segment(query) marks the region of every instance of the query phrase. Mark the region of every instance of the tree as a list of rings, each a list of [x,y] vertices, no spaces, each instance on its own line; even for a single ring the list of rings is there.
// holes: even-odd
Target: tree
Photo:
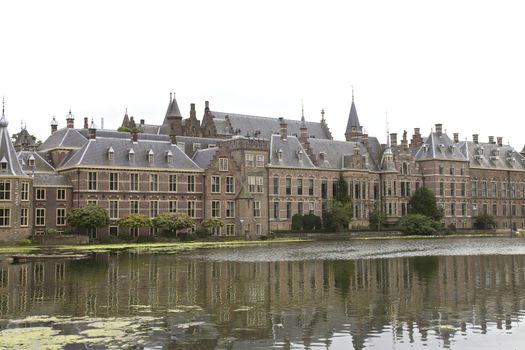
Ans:
[[[87,205],[82,207],[72,209],[68,214],[66,218],[68,224],[74,227],[79,228],[92,229],[100,227],[104,227],[109,225],[109,217],[107,211],[103,208],[97,205]]]
[[[122,217],[118,220],[118,225],[122,227],[133,228],[151,227],[151,219],[148,217],[144,215],[138,214],[129,214]]]
[[[411,198],[409,203],[410,207],[410,214],[419,214],[424,215],[434,220],[439,221],[443,218],[443,212],[441,208],[438,208],[435,196],[429,189],[423,186],[416,190],[414,194]]]
[[[478,215],[474,219],[474,227],[477,229],[491,229],[495,227],[495,222],[494,217],[486,213]]]
[[[315,215],[315,214],[310,213],[303,216],[303,229],[305,230],[309,230],[320,229],[321,227],[321,219],[320,217]]]
[[[400,218],[399,224],[404,234],[416,234],[429,235],[433,234],[437,232],[437,226],[440,224],[429,217],[421,214],[410,214]]]
[[[173,232],[177,230],[189,228],[194,225],[194,220],[185,213],[162,213],[152,220],[153,222],[153,226],[157,228],[166,228]]]
[[[348,185],[341,174],[336,186],[336,190],[334,194],[334,199],[330,201],[327,209],[323,214],[323,224],[326,229],[336,232],[345,231],[347,230],[353,216],[353,207],[351,199],[348,193]]]
[[[348,193],[348,185],[346,181],[343,177],[344,176],[340,175],[336,187],[336,192],[334,195],[334,199],[339,202],[345,204],[352,201]]]
[[[212,217],[210,218],[204,219],[201,224],[201,226],[207,229],[211,229],[215,228],[222,227],[224,226],[224,222],[222,218],[216,217]]]
[[[298,231],[302,230],[303,226],[303,215],[297,213],[292,216],[292,230],[297,231]]]
[[[379,230],[384,223],[386,219],[385,214],[378,208],[374,208],[369,214],[369,224],[370,228],[375,228],[373,229]]]

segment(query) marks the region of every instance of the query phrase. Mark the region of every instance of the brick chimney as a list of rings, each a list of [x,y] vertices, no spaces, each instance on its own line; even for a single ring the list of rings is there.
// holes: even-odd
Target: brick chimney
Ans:
[[[92,121],[90,126],[88,130],[89,134],[89,138],[92,139],[96,139],[96,127],[93,121]]]
[[[50,124],[51,128],[51,132],[52,134],[57,131],[58,127],[58,124],[54,116],[53,117],[53,118]]]
[[[411,142],[410,143],[410,147],[417,148],[418,148],[422,145],[423,141],[420,132],[420,128],[414,128],[414,133],[412,136]]]
[[[84,129],[88,129],[88,118],[86,117],[84,117]]]
[[[177,143],[176,137],[178,136],[174,135],[170,135],[170,138],[171,144],[176,145]]]
[[[501,146],[499,147],[503,146],[503,137],[497,137],[497,142],[498,146]]]
[[[397,146],[397,133],[390,133],[390,140],[391,146]]]
[[[436,134],[437,132],[438,136],[442,136],[442,125],[440,122],[439,124],[435,124]]]
[[[494,136],[489,136],[489,144],[494,144]]]
[[[195,103],[191,103],[190,106],[190,118],[192,119],[196,119],[196,116]]]
[[[453,133],[454,143],[459,143],[459,133]]]
[[[288,135],[288,132],[287,123],[284,122],[284,118],[280,117],[279,116],[280,128],[280,136],[282,140],[286,140]]]
[[[138,133],[137,129],[132,129],[131,133],[130,131],[131,137],[131,141],[134,142],[138,142]]]
[[[66,124],[67,128],[74,128],[74,117],[71,112],[71,108],[69,111],[69,113],[66,117]]]
[[[478,144],[478,139],[479,135],[478,134],[474,134],[472,135],[473,137],[473,142],[476,144]]]

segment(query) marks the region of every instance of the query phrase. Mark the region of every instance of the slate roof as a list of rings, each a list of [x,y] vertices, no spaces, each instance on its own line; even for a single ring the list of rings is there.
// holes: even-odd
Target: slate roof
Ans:
[[[206,169],[209,167],[211,161],[215,155],[218,149],[218,147],[212,147],[214,148],[210,148],[197,150],[193,156],[192,160],[201,168]]]
[[[81,148],[87,141],[87,137],[82,134],[79,130],[84,130],[87,134],[87,130],[83,129],[78,130],[71,128],[63,128],[51,134],[38,148],[39,151],[45,151],[54,149],[59,148]]]
[[[44,187],[48,186],[65,187],[73,187],[68,176],[55,173],[35,173],[33,176],[33,186],[40,186]]]
[[[16,154],[12,141],[10,137],[7,129],[8,123],[6,119],[3,110],[2,112],[2,116],[0,119],[0,162],[7,162],[7,170],[0,170],[0,176],[27,176],[23,170]]]
[[[318,161],[319,168],[338,169],[343,169],[344,161],[345,156],[352,156],[356,147],[359,148],[359,154],[368,156],[368,170],[378,170],[377,166],[377,162],[374,157],[371,156],[365,146],[362,142],[348,141],[325,140],[319,139],[309,139],[310,145]],[[369,138],[369,146],[374,143],[378,143],[376,139]],[[320,154],[325,153],[324,162],[321,159]],[[380,145],[374,145],[371,147],[380,147]]]
[[[521,153],[525,153],[525,144],[521,152]]]
[[[44,153],[33,151],[20,151],[17,155],[18,158],[23,170],[28,174],[35,172],[43,172],[54,173],[55,171],[52,165],[48,162]],[[30,158],[33,157],[34,161],[34,166],[30,166]]]
[[[201,170],[181,149],[167,141],[162,141],[140,140],[134,144],[130,139],[98,137],[98,134],[96,139],[90,139],[80,150],[76,151],[74,155],[61,165],[61,168],[67,168],[77,166],[97,166],[118,167],[141,168],[169,169],[190,170]],[[109,159],[108,151],[111,147],[114,151],[114,160]],[[148,152],[153,152],[153,162],[149,163],[148,156]],[[132,160],[129,159],[129,153],[132,148],[134,155]],[[168,152],[172,154],[171,163],[168,162]]]
[[[346,133],[352,133],[352,127],[356,127],[358,132],[362,132],[362,127],[360,124],[357,113],[355,105],[353,98],[352,97],[352,102],[348,120],[347,124]]]
[[[463,141],[460,148],[464,153],[466,158],[469,160],[471,168],[489,168],[511,170],[525,170],[525,158],[513,148],[509,145],[504,145],[500,146],[492,143],[479,143],[477,144],[471,141]]]
[[[212,147],[218,146],[221,142],[225,141],[224,139],[212,138],[197,137],[191,136],[176,136],[176,142],[184,142],[184,151],[190,158],[194,155],[196,151],[193,146],[195,144],[200,144],[200,149],[206,149]]]
[[[271,135],[280,131],[280,122],[278,118],[273,118],[212,111],[213,119],[218,134],[225,135],[233,135],[238,134],[244,136],[256,137],[270,139]],[[332,139],[331,133],[318,122],[306,122],[310,137],[324,139]],[[301,124],[300,120],[283,119],[287,124],[289,135],[299,135]]]
[[[381,169],[384,171],[397,171],[395,166],[392,149],[388,147],[384,150],[381,165],[382,163]],[[391,157],[392,160],[387,160],[388,156],[392,156]]]
[[[417,161],[431,159],[451,160],[464,161],[468,160],[464,153],[460,152],[460,145],[453,142],[447,134],[443,132],[440,136],[437,132],[431,132],[429,136],[424,140],[423,144],[416,153],[415,157]]]
[[[288,136],[286,140],[281,139],[280,135],[272,135],[270,142],[270,165],[275,166],[280,166],[300,168],[315,168],[315,166],[310,159],[296,136]],[[279,159],[279,151],[282,155],[282,160]],[[302,154],[303,160],[300,160],[300,154]]]
[[[26,129],[27,128],[23,128],[19,133],[14,143],[15,146],[21,146],[26,145],[32,147],[36,146],[35,142],[31,136]]]

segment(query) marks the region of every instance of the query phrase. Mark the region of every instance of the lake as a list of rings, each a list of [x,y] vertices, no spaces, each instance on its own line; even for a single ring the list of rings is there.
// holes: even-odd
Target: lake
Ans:
[[[48,260],[17,264],[0,263],[0,349],[270,349],[431,349],[440,348],[463,349],[519,349],[525,341],[525,239],[493,238],[407,239],[285,243],[230,248],[204,249],[183,252],[164,249],[146,252],[128,251],[97,253],[87,260]]]

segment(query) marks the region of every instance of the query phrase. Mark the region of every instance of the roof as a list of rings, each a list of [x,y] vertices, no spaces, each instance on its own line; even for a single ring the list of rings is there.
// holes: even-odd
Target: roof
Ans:
[[[52,186],[73,187],[68,176],[55,173],[35,173],[33,177],[33,186]]]
[[[268,139],[270,139],[271,135],[280,131],[280,120],[276,118],[265,117],[212,111],[213,119],[218,135],[233,135],[238,134],[244,136],[258,137]],[[333,139],[328,129],[319,122],[307,122],[306,123],[310,137],[324,139]],[[289,135],[299,135],[301,124],[300,120],[283,119],[287,126]]]
[[[52,173],[56,171],[51,164],[47,161],[45,153],[33,151],[29,151],[25,150],[26,151],[20,151],[17,155],[23,169],[28,174],[36,172],[45,172]],[[30,161],[31,157],[34,161],[34,166],[30,166]]]
[[[45,151],[57,148],[81,148],[87,141],[87,136],[85,136],[78,130],[73,128],[63,128],[51,134],[38,148],[39,151]],[[87,130],[83,129],[79,129],[84,130],[87,134]]]
[[[460,145],[456,143],[445,133],[431,132],[429,136],[425,139],[423,144],[415,154],[415,159],[418,161],[432,159],[466,161],[467,157],[460,150]]]
[[[309,157],[296,136],[288,136],[285,140],[281,139],[280,135],[272,135],[270,142],[270,165],[275,166],[280,166],[302,168],[315,168],[315,166]]]
[[[0,162],[6,162],[7,164],[5,171],[0,169],[0,176],[27,176],[23,170],[17,156],[15,151],[14,146],[10,137],[7,129],[8,123],[6,119],[3,110],[2,112],[2,116],[0,119]]]
[[[192,157],[195,153],[197,149],[206,149],[212,147],[218,146],[221,142],[225,141],[224,139],[212,138],[197,137],[191,136],[176,136],[176,143],[183,142],[184,144],[184,151],[188,156]],[[198,144],[198,147],[194,146],[194,145]]]
[[[201,168],[206,169],[209,167],[211,161],[215,155],[218,149],[218,147],[212,147],[214,148],[201,149],[197,150],[193,156],[192,160]]]
[[[34,147],[36,145],[35,142],[32,137],[24,127],[18,134],[18,135],[14,143],[15,146],[24,146],[22,145],[30,146]]]
[[[362,132],[362,128],[359,121],[355,105],[353,97],[352,98],[352,102],[350,111],[347,124],[346,133],[352,133],[352,127],[356,127],[357,132]]]
[[[355,141],[342,141],[315,139],[309,139],[310,146],[318,161],[318,166],[321,168],[334,169],[342,169],[348,167],[348,158],[345,162],[345,157],[349,158],[356,153],[362,156],[366,156],[366,164],[365,168],[369,170],[377,170],[377,164],[376,157],[370,153],[368,148],[364,143]],[[368,147],[372,146],[372,150],[380,146],[375,138],[369,138],[368,143]],[[321,155],[321,154],[324,154],[324,162]]]
[[[504,145],[500,146],[493,143],[475,143],[471,141],[465,141],[461,143],[460,148],[470,163],[470,168],[489,168],[511,170],[509,169],[520,170],[525,170],[525,157],[519,153],[509,145]]]
[[[155,141],[144,139],[133,142],[129,139],[97,136],[97,139],[91,139],[60,167],[65,168],[79,166],[96,166],[119,167],[168,169],[191,170],[201,170],[188,156],[175,145],[168,141]],[[108,151],[112,147],[114,151],[112,160],[109,158]],[[150,162],[148,155],[153,153],[153,160]],[[130,158],[129,153],[132,148],[134,155]],[[168,156],[171,151],[172,157]]]

